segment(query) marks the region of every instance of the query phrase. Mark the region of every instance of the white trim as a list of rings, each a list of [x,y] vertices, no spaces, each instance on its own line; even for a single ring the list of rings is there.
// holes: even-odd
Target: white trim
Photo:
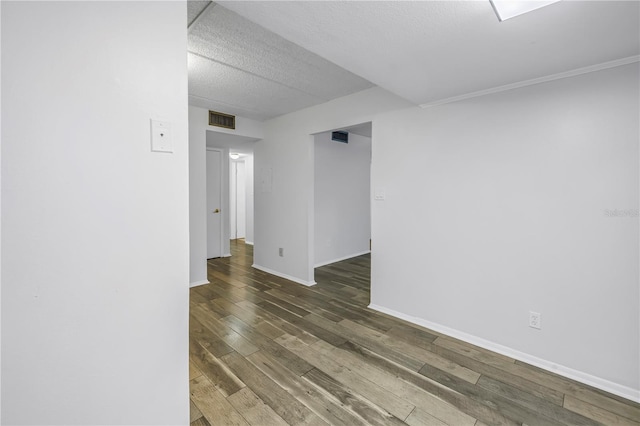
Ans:
[[[254,242],[245,240],[245,244],[250,245],[252,245],[253,247],[254,243]]]
[[[203,285],[211,284],[210,283],[208,280],[200,280],[202,281],[198,281],[190,283],[189,286],[191,288]]]
[[[320,267],[334,263],[349,259],[367,254],[371,253],[370,249],[362,252],[354,254],[349,255],[339,258],[324,262],[319,263],[314,266],[315,268]]]
[[[580,371],[548,361],[478,337],[435,323],[419,318],[415,317],[384,307],[372,303],[368,307],[372,309],[418,325],[483,348],[515,359],[579,382],[583,383],[636,402],[640,402],[640,390],[635,389]]]
[[[422,104],[418,105],[422,108],[426,108],[455,102],[463,100],[515,89],[528,86],[547,82],[580,75],[616,67],[626,65],[640,61],[639,55],[629,57],[564,72],[533,79],[523,81],[469,93]]]
[[[305,281],[295,277],[275,271],[265,267],[258,265],[254,263],[252,266],[254,268],[273,275],[307,286],[312,286],[318,283],[314,281]]]
[[[221,256],[222,258],[226,257],[230,257],[233,255],[230,253],[226,253]]]

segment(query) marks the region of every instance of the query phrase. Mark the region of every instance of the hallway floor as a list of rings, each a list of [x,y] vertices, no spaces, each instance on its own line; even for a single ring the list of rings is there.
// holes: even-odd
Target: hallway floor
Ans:
[[[631,425],[640,426],[640,405],[525,364],[369,309],[370,257],[366,255],[316,269],[316,286],[306,287],[252,268],[252,247],[236,239],[231,245],[233,257],[209,260],[208,266],[209,284],[191,289],[190,326],[190,359],[191,425],[384,425],[388,424],[429,425]]]

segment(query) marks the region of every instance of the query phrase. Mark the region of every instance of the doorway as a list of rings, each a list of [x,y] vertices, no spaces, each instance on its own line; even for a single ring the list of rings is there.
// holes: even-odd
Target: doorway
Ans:
[[[212,184],[220,188],[220,195],[212,194],[216,201],[207,200],[207,228],[213,226],[220,231],[219,235],[220,243],[213,239],[214,234],[207,229],[207,235],[212,235],[211,239],[207,238],[207,252],[211,251],[216,253],[218,257],[227,257],[232,256],[230,242],[237,238],[244,238],[247,244],[253,244],[253,148],[258,139],[208,130],[206,130],[206,149],[220,152],[220,165],[211,165],[207,162],[207,198],[209,198],[209,188]],[[216,182],[209,184],[209,175],[218,176],[213,170],[221,171],[220,184]],[[219,211],[220,226],[215,220],[210,226],[209,219],[217,207]],[[244,179],[244,184],[237,182],[237,190],[234,180],[237,172],[240,176],[240,180]],[[244,210],[244,216],[238,217],[236,213],[236,208]],[[238,167],[234,165],[239,162],[243,163]],[[219,202],[219,207],[212,206]],[[213,210],[208,208],[210,203]],[[232,199],[235,195],[238,199]]]
[[[222,245],[223,241],[222,236],[223,235],[222,228],[224,214],[222,210],[222,198],[223,190],[222,186],[223,178],[223,151],[219,149],[207,148],[206,153],[206,170],[207,220],[207,259],[222,257],[223,251]]]
[[[314,222],[313,266],[318,267],[364,255],[370,252],[371,232],[371,187],[372,127],[371,122],[317,134],[313,138],[314,149],[313,160],[314,164],[313,213]]]

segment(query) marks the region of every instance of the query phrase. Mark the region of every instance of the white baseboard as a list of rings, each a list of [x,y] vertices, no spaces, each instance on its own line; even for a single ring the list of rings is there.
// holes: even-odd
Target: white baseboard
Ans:
[[[233,255],[230,253],[226,253],[221,256],[222,257],[230,257]]]
[[[259,270],[297,283],[307,286],[311,286],[317,284],[315,281],[305,281],[295,277],[275,271],[265,267],[253,263],[252,267]]]
[[[207,280],[200,280],[202,281],[198,281],[190,283],[189,287],[191,288],[203,285],[209,284],[211,283]]]
[[[369,250],[358,253],[349,255],[335,259],[328,261],[315,264],[314,267],[315,268],[327,265],[345,260],[371,253],[371,252],[372,251]]]
[[[599,377],[545,360],[481,338],[435,323],[416,317],[411,316],[379,305],[370,304],[369,308],[435,331],[483,348],[515,359],[565,377],[594,387],[636,402],[640,402],[640,391]]]
[[[254,243],[254,242],[245,240],[245,244],[250,245],[252,245],[253,247]]]

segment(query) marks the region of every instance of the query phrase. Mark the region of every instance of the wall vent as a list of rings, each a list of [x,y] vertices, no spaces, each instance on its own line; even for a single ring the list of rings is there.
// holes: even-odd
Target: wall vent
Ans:
[[[235,129],[235,116],[214,111],[209,110],[209,125],[231,129]]]
[[[348,143],[348,132],[342,131],[336,131],[332,132],[332,140],[335,141],[344,143]]]

